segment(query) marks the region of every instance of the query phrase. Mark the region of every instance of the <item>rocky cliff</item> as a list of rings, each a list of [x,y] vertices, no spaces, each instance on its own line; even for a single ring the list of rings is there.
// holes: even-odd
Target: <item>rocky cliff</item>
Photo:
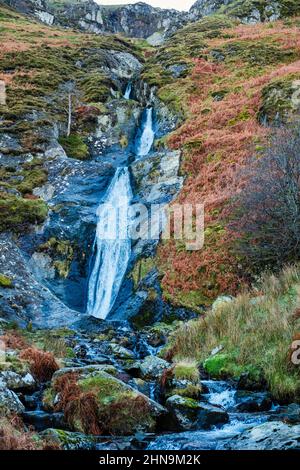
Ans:
[[[180,27],[187,19],[187,15],[174,10],[169,10],[151,7],[145,3],[141,2],[132,5],[116,6],[110,6],[100,5],[92,0],[84,0],[78,1],[74,0],[68,1],[38,0],[5,0],[2,2],[23,13],[32,14],[47,24],[52,25],[60,25],[68,27],[72,27],[90,32],[99,34],[108,33],[120,33],[126,36],[148,39],[150,43],[157,44],[161,43],[165,36],[169,35]]]
[[[6,4],[20,12],[32,15],[48,25],[60,25],[98,34],[119,33],[127,37],[141,38],[146,39],[151,44],[156,46],[162,44],[164,40],[187,23],[196,21],[203,17],[216,13],[227,14],[238,19],[244,23],[254,23],[268,21],[273,21],[279,18],[293,15],[300,11],[299,2],[292,0],[249,0],[245,1],[235,0],[197,0],[188,13],[168,9],[154,8],[146,3],[140,2],[135,4],[107,6],[98,4],[93,0],[0,0],[0,3]]]

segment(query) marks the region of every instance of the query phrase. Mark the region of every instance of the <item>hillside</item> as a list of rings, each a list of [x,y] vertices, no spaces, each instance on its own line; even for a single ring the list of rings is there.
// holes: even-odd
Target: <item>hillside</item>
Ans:
[[[299,5],[295,0],[197,1],[188,13],[153,8],[143,3],[105,8],[90,0],[1,0],[0,13],[0,450],[132,450],[299,450],[300,425],[299,384],[300,200],[299,193],[300,29]],[[162,240],[162,224],[148,224],[149,210],[178,204],[205,205],[204,248],[188,251],[185,238]]]
[[[204,203],[206,219],[204,250],[194,253],[184,251],[180,242],[172,241],[161,246],[159,252],[159,264],[164,275],[163,284],[167,298],[175,298],[179,303],[193,307],[204,305],[221,293],[235,293],[243,284],[247,277],[247,265],[241,265],[241,260],[234,256],[233,234],[226,228],[231,216],[230,201],[241,188],[240,172],[250,155],[263,152],[275,115],[285,122],[299,107],[298,101],[293,102],[292,98],[299,86],[299,22],[297,18],[271,23],[251,25],[241,25],[225,16],[212,16],[184,28],[175,35],[148,61],[144,76],[149,83],[158,87],[158,96],[183,116],[184,124],[168,138],[168,143],[173,149],[183,148],[182,171],[187,177],[184,187],[178,198],[179,203]],[[182,65],[182,76],[174,78],[169,70],[177,64]]]

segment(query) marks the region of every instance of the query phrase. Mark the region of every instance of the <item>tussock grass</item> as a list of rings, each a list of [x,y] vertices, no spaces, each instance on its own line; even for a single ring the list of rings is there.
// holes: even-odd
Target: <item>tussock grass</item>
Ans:
[[[300,329],[300,323],[299,316],[295,314],[300,305],[300,266],[286,267],[278,277],[271,275],[264,275],[258,288],[240,295],[232,302],[220,304],[217,309],[208,313],[205,317],[184,324],[173,334],[167,355],[179,361],[187,357],[203,362],[207,361],[207,368],[212,375],[219,376],[225,375],[237,376],[244,372],[249,372],[254,378],[262,374],[274,396],[280,399],[299,399],[300,383],[299,367],[290,362],[290,350],[293,339]],[[213,357],[211,355],[212,350],[221,345],[223,346],[222,352]]]

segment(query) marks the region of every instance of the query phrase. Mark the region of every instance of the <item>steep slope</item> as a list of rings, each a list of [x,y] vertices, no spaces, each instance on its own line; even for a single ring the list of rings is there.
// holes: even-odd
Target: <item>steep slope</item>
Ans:
[[[162,244],[159,255],[159,263],[164,274],[163,283],[166,297],[174,300],[178,303],[199,309],[222,292],[233,293],[243,284],[245,272],[234,253],[232,236],[226,227],[231,216],[230,201],[240,188],[239,171],[253,152],[262,152],[269,129],[262,124],[271,121],[277,113],[284,117],[290,111],[296,111],[298,101],[292,98],[299,85],[300,71],[299,22],[297,18],[270,24],[242,25],[224,16],[212,16],[184,28],[172,37],[148,62],[143,77],[158,88],[158,96],[180,113],[185,122],[167,141],[173,149],[183,148],[182,172],[186,175],[186,182],[178,199],[180,203],[204,203],[206,220],[204,249],[197,252],[187,252],[181,242],[171,241]]]

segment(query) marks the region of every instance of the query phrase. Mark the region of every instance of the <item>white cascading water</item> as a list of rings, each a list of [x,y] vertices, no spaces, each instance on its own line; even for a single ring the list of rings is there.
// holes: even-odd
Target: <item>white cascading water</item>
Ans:
[[[131,93],[132,89],[132,85],[130,81],[127,85],[124,95],[124,98],[127,100],[131,99],[130,98]]]
[[[137,151],[137,155],[140,156],[147,156],[150,151],[153,144],[155,135],[153,127],[153,108],[147,108],[146,111],[146,119],[145,119],[143,124],[141,136],[138,144]]]
[[[128,211],[132,197],[129,171],[127,167],[117,169],[116,173],[107,191],[104,205],[100,204],[97,213],[97,226],[95,242],[96,251],[96,257],[89,281],[88,292],[88,300],[87,313],[99,319],[105,319],[113,306],[120,289],[124,276],[126,272],[131,253],[131,241],[129,237],[129,226],[130,224]]]

